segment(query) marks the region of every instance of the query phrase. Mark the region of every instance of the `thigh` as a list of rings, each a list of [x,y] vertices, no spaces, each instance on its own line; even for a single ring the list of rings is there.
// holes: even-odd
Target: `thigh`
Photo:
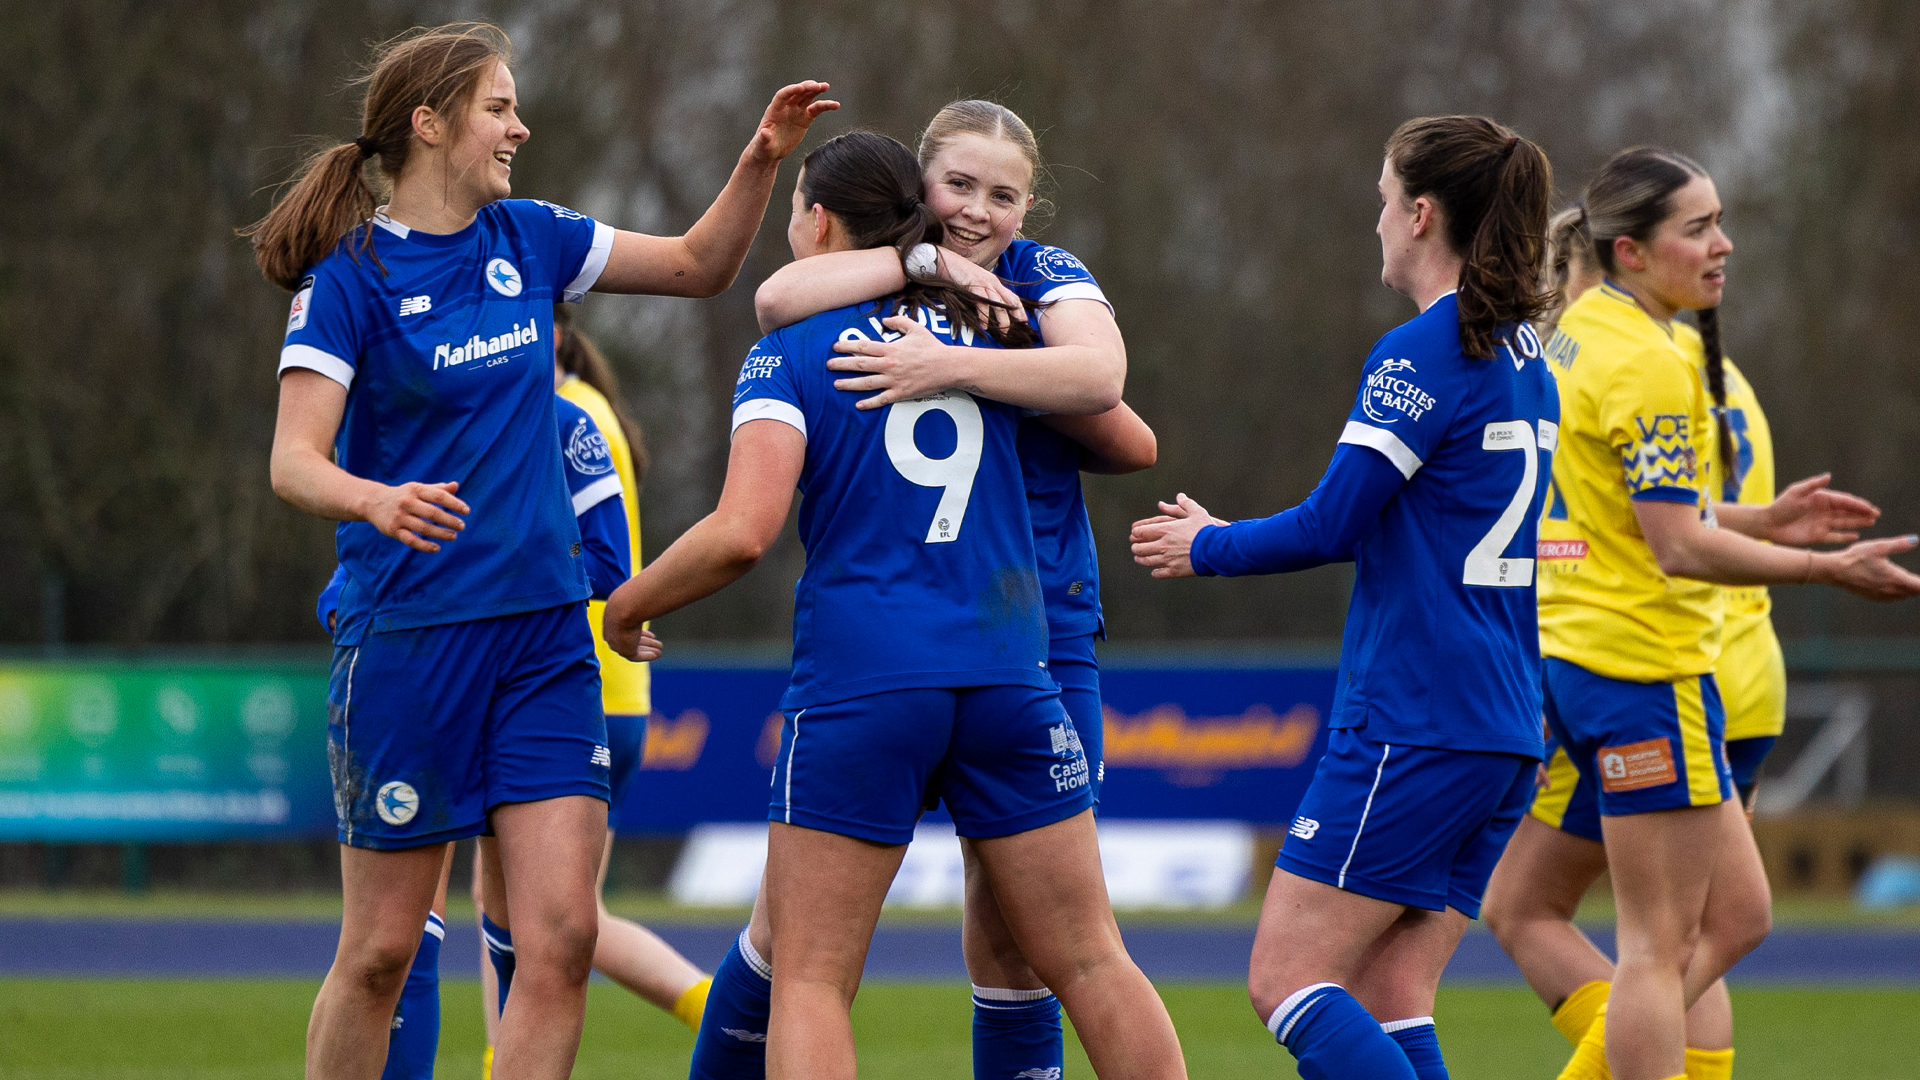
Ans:
[[[1275,863],[1290,874],[1385,902],[1439,911],[1453,904],[1455,866],[1471,843],[1483,835],[1511,797],[1517,783],[1531,783],[1530,760],[1513,755],[1465,752],[1374,742],[1356,729],[1335,729]],[[1478,896],[1472,897],[1470,915],[1478,912]]]
[[[1547,693],[1554,703],[1548,721],[1586,782],[1593,785],[1601,817],[1710,806],[1733,797],[1723,752],[1724,714],[1712,675],[1689,677],[1670,683],[1636,683],[1599,676],[1564,660],[1547,659]]]
[[[450,846],[444,843],[398,850],[374,850],[341,845],[343,911],[340,940],[341,955],[357,947],[373,952],[410,951],[418,944],[422,926],[435,901]]]
[[[959,836],[982,839],[1024,833],[1070,818],[1092,807],[1089,764],[1073,720],[1066,714],[1057,691],[1020,686],[972,687],[959,692],[951,743],[934,781],[952,816]]]
[[[591,635],[578,603],[492,620],[501,665],[487,715],[487,734],[484,746],[488,810],[502,804],[544,801],[578,795],[609,802],[611,756]]]
[[[610,791],[609,812],[609,830],[618,829],[620,808],[638,776],[643,761],[647,727],[647,716],[639,714],[608,712],[605,718],[610,755],[609,778]]]
[[[523,958],[527,955],[527,942],[553,930],[592,927],[597,921],[596,882],[606,834],[605,801],[591,796],[572,795],[537,801],[506,804],[496,808],[491,816],[496,839],[493,845],[515,936],[516,953]]]
[[[905,846],[884,844],[850,836],[777,822],[771,824],[764,890],[777,980],[836,982],[849,1002],[857,986],[880,908],[905,852]]]
[[[1432,911],[1408,909],[1381,933],[1361,960],[1353,994],[1374,1017],[1384,1022],[1432,1016],[1440,977],[1471,921],[1460,910]]]
[[[1054,979],[1125,951],[1107,897],[1093,815],[1087,806],[1071,817],[1020,833],[971,841],[1006,923],[1022,955],[1043,978]]]
[[[1256,1008],[1264,1021],[1292,993],[1319,982],[1333,982],[1349,987],[1356,984],[1364,959],[1385,932],[1408,910],[1405,906],[1334,887],[1323,882],[1293,874],[1282,865],[1270,878],[1251,953],[1249,981]]]
[[[1680,951],[1690,947],[1702,924],[1706,899],[1726,839],[1720,805],[1602,817],[1617,914],[1617,949],[1621,964],[1632,958],[1672,962]]]
[[[1571,922],[1583,897],[1607,868],[1606,853],[1602,843],[1588,841],[1528,817],[1521,821],[1504,849],[1488,884],[1486,907],[1508,917],[1524,918],[1544,916]]]
[[[1050,674],[1060,689],[1062,703],[1078,734],[1090,769],[1090,787],[1094,804],[1097,808],[1104,777],[1104,719],[1099,670],[1095,648],[1095,634],[1051,640],[1048,661]]]
[[[957,691],[934,688],[892,691],[810,707],[785,714],[772,785],[769,821],[890,845],[910,843],[936,768],[946,753],[954,725]]]
[[[328,748],[340,842],[356,848],[396,849],[438,844],[478,834],[484,825],[483,725],[494,676],[485,621],[365,634],[360,644],[336,648],[329,687]]]

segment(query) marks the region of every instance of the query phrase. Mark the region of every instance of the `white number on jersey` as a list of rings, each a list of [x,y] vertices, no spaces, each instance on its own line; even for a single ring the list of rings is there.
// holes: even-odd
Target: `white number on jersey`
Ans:
[[[1533,425],[1523,420],[1489,423],[1483,431],[1483,451],[1525,451],[1523,477],[1509,504],[1490,530],[1466,556],[1462,582],[1467,585],[1516,588],[1533,585],[1535,562],[1533,558],[1506,558],[1501,554],[1511,543],[1523,524],[1538,484],[1539,464],[1536,449],[1552,449],[1557,435],[1555,426],[1543,421],[1537,437]]]
[[[944,489],[926,534],[925,543],[946,543],[956,541],[967,509],[984,446],[984,422],[978,404],[965,392],[950,390],[931,398],[893,403],[889,408],[885,429],[885,443],[891,463],[904,478],[918,486]],[[945,412],[952,420],[958,433],[953,454],[940,460],[922,454],[914,440],[914,428],[920,417],[931,411]]]

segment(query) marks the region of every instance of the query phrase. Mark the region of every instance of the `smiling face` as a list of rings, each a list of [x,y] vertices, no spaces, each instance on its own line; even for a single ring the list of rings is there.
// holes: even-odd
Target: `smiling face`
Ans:
[[[451,185],[465,193],[477,207],[511,195],[511,162],[520,145],[530,137],[530,131],[517,117],[517,99],[514,78],[505,64],[496,62],[478,81],[471,99],[465,104],[445,151]]]
[[[1032,203],[1033,169],[1024,151],[1014,142],[971,133],[956,135],[935,155],[925,170],[925,200],[934,210],[947,231],[943,246],[984,267],[991,268],[1018,233]]]
[[[1722,209],[1713,180],[1699,175],[1673,192],[1668,201],[1668,212],[1645,242],[1622,236],[1614,241],[1615,266],[1630,291],[1653,307],[1665,308],[1667,313],[1716,307],[1721,302],[1725,280],[1725,263],[1734,246],[1721,228]]]

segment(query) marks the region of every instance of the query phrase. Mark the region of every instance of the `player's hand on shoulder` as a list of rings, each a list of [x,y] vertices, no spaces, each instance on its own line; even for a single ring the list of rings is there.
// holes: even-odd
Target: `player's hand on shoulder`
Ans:
[[[833,348],[839,355],[829,359],[827,366],[830,371],[867,373],[856,377],[836,379],[835,389],[852,392],[880,391],[858,402],[856,407],[863,410],[877,409],[898,401],[928,397],[954,387],[959,383],[948,346],[913,318],[896,314],[883,320],[884,327],[902,336],[889,341],[858,339],[837,341]]]
[[[1154,578],[1195,577],[1191,562],[1191,547],[1195,537],[1202,528],[1229,523],[1211,515],[1204,507],[1182,493],[1173,504],[1159,503],[1160,515],[1135,522],[1130,530],[1130,542],[1135,563],[1150,569]]]
[[[1912,551],[1920,542],[1920,537],[1910,535],[1862,541],[1838,552],[1828,553],[1815,557],[1829,562],[1830,571],[1819,575],[1823,580],[1869,600],[1886,603],[1920,596],[1920,577],[1891,561],[1892,556]]]
[[[830,88],[828,83],[810,80],[785,86],[774,95],[748,148],[749,155],[766,162],[778,162],[791,154],[800,144],[812,122],[825,112],[839,109],[840,103],[833,100],[821,100],[820,95]]]
[[[456,496],[458,482],[431,483],[409,482],[391,486],[380,485],[364,508],[363,517],[383,534],[423,553],[437,553],[441,546],[433,541],[453,541],[465,526],[459,515],[470,514],[470,507]]]
[[[1830,488],[1831,474],[1821,474],[1792,484],[1780,493],[1767,509],[1771,524],[1769,539],[1791,546],[1853,542],[1858,539],[1859,531],[1876,523],[1880,515],[1880,509],[1866,499]]]

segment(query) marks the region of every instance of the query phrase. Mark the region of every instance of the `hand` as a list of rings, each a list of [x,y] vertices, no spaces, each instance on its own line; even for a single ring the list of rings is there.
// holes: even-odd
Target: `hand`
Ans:
[[[825,112],[839,109],[840,103],[833,100],[815,100],[830,87],[826,82],[806,81],[784,87],[774,95],[747,150],[748,155],[762,162],[775,163],[790,155],[802,141],[811,123]]]
[[[624,585],[610,597],[603,614],[603,636],[610,649],[622,656],[637,662],[648,662],[659,658],[663,651],[663,644],[647,628],[644,620],[632,620],[627,610],[632,605],[623,601],[621,594],[627,592],[628,588]]]
[[[1821,474],[1795,483],[1781,492],[1767,509],[1770,539],[1777,543],[1793,546],[1820,544],[1849,543],[1858,539],[1860,529],[1872,526],[1880,516],[1880,508],[1857,496],[1829,489],[1832,474]]]
[[[1020,298],[993,272],[945,248],[936,248],[941,277],[954,286],[981,299],[976,309],[982,322],[1003,333],[1011,328],[1013,319],[1026,319],[1026,311]]]
[[[955,387],[960,380],[955,378],[951,355],[955,347],[945,344],[914,319],[896,314],[885,319],[882,325],[902,335],[892,341],[845,340],[835,343],[834,350],[842,355],[828,359],[828,370],[870,373],[862,377],[837,379],[833,385],[839,390],[853,392],[881,391],[856,403],[860,410],[877,409],[897,401],[925,398]]]
[[[432,540],[452,541],[465,526],[457,515],[470,514],[470,507],[455,496],[460,484],[456,482],[434,483],[409,482],[394,486],[382,486],[365,508],[362,516],[381,533],[423,553],[437,553],[441,547]]]
[[[1920,577],[1891,562],[1891,556],[1913,550],[1920,541],[1920,537],[1911,535],[1863,541],[1838,552],[1812,554],[1814,559],[1826,564],[1817,578],[1872,601],[1886,603],[1920,596]]]
[[[1230,523],[1214,517],[1199,504],[1182,493],[1176,496],[1176,504],[1158,503],[1162,515],[1135,522],[1129,534],[1135,563],[1151,569],[1153,578],[1195,577],[1189,555],[1194,537],[1201,529],[1216,525],[1223,526]]]

